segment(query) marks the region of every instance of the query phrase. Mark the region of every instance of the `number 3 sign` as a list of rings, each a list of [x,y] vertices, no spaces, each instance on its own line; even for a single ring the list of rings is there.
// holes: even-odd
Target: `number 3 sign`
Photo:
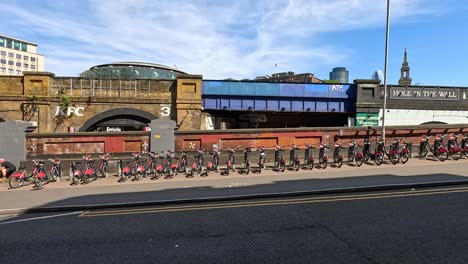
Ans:
[[[164,117],[170,116],[171,108],[171,106],[169,105],[163,105],[162,103],[161,108],[161,116],[166,116]]]

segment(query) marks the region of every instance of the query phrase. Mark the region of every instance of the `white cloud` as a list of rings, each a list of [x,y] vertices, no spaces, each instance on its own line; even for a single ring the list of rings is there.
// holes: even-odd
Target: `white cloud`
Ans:
[[[29,31],[41,36],[44,41],[39,42],[39,49],[46,57],[46,70],[54,72],[58,75],[74,75],[96,64],[118,61],[144,61],[172,65],[176,64],[180,70],[195,74],[203,74],[205,78],[250,78],[279,71],[313,72],[319,64],[327,68],[342,63],[353,51],[341,50],[338,55],[332,44],[319,44],[314,40],[323,32],[342,32],[385,24],[385,1],[364,0],[294,1],[202,1],[103,0],[87,1],[66,1],[59,5],[54,1],[18,6],[0,4],[0,8],[9,16],[15,18],[15,26],[29,27]],[[392,0],[392,16],[394,20],[404,17],[433,13],[425,7],[428,1],[420,0]]]

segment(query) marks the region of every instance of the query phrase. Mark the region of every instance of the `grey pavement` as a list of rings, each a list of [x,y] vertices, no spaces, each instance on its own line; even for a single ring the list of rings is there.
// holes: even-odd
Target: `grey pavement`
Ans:
[[[147,178],[134,182],[117,183],[117,176],[100,179],[87,185],[71,186],[69,181],[65,180],[55,183],[51,183],[42,188],[38,189],[28,185],[16,190],[9,190],[6,183],[0,184],[0,214],[4,214],[29,210],[46,210],[43,208],[59,208],[63,210],[80,209],[88,209],[101,206],[121,206],[130,203],[142,204],[147,203],[174,203],[204,199],[231,199],[251,197],[255,198],[268,197],[268,195],[297,195],[307,193],[344,192],[348,191],[393,188],[409,188],[425,185],[464,184],[468,183],[467,158],[458,161],[448,160],[443,162],[426,159],[412,159],[406,164],[393,165],[388,162],[380,166],[365,164],[361,167],[355,167],[344,164],[342,168],[330,167],[323,169],[277,172],[270,170],[264,171],[260,174],[252,173],[248,175],[236,173],[232,173],[228,176],[211,172],[208,177],[196,176],[192,179],[180,174],[171,179],[161,179],[153,181]]]

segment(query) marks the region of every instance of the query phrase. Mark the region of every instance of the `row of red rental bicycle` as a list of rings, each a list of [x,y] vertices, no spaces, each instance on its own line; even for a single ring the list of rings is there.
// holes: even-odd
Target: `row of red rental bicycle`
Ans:
[[[62,176],[61,161],[58,157],[54,159],[48,159],[51,163],[50,169],[46,170],[45,165],[46,161],[40,160],[33,160],[34,168],[28,173],[24,166],[18,168],[9,178],[9,184],[10,188],[15,189],[22,187],[26,183],[33,183],[35,187],[41,187],[50,182],[55,182],[60,180]],[[99,177],[108,177],[110,153],[99,155],[101,160],[100,165],[95,169],[93,156],[91,155],[81,156],[84,162],[84,166],[80,166],[81,162],[71,162],[69,169],[69,179],[72,184],[76,185],[84,183],[89,183],[95,180]]]
[[[423,158],[427,157],[428,153],[432,153],[433,157],[437,157],[441,161],[445,161],[450,157],[454,160],[458,160],[464,156],[468,158],[468,136],[466,135],[450,133],[448,137],[447,143],[444,143],[444,138],[447,137],[438,133],[434,138],[432,146],[429,141],[431,137],[424,135],[421,139],[419,147],[419,157]],[[461,138],[460,143],[457,139]]]
[[[143,159],[140,153],[132,153],[134,158],[133,161],[127,161],[125,165],[120,160],[119,167],[119,181],[124,182],[131,178],[138,180],[150,175],[152,180],[157,179],[163,176],[166,178],[171,178],[180,173],[184,174],[188,177],[192,177],[197,174],[201,176],[208,176],[210,172],[215,172],[227,175],[231,172],[238,172],[244,174],[248,174],[251,172],[261,173],[266,167],[266,149],[270,149],[263,146],[253,147],[247,147],[243,149],[243,157],[241,166],[236,168],[236,158],[235,154],[238,149],[234,148],[227,148],[227,159],[226,164],[221,170],[220,161],[221,151],[216,145],[209,151],[210,159],[205,163],[204,155],[207,151],[203,149],[197,149],[193,162],[189,165],[187,151],[179,151],[179,156],[175,157],[175,152],[168,150],[159,154],[153,152],[149,153],[147,160]],[[276,145],[274,148],[274,158],[273,170],[284,172],[287,166],[290,170],[308,169],[312,169],[317,166],[323,168],[327,168],[329,162],[328,151],[329,148],[328,143],[321,143],[318,148],[313,144],[306,143],[303,147],[296,144],[290,145],[289,165],[287,163],[283,153],[285,151],[284,146]],[[357,145],[356,140],[351,140],[348,149],[348,162],[361,166],[364,161],[374,160],[377,165],[381,165],[386,155],[394,165],[399,162],[406,163],[410,157],[409,142],[404,142],[404,146],[400,149],[399,142],[402,140],[394,139],[388,151],[387,151],[383,141],[378,141],[375,147],[375,151],[371,151],[371,140],[364,140],[363,146]],[[342,143],[336,141],[333,156],[333,166],[340,168],[344,162],[343,147]],[[255,166],[252,166],[251,157],[251,152],[258,152],[258,158]],[[301,162],[300,153],[300,149],[304,149],[304,162]],[[318,160],[315,159],[314,151],[318,149]],[[358,151],[359,147],[362,147],[362,151]]]
[[[243,148],[242,164],[236,168],[236,152],[240,148],[226,148],[227,158],[226,164],[221,170],[220,163],[221,150],[215,144],[212,150],[197,149],[193,157],[193,161],[189,164],[187,151],[178,151],[177,158],[174,151],[169,150],[159,153],[149,152],[147,158],[142,158],[143,153],[132,153],[133,161],[119,161],[118,168],[119,181],[124,182],[131,178],[138,180],[148,176],[152,179],[171,178],[180,173],[188,177],[192,177],[196,175],[208,176],[210,172],[217,172],[226,175],[235,171],[245,174],[252,172],[261,173],[266,167],[266,149],[274,149],[274,161],[272,170],[284,172],[287,167],[291,170],[307,169],[311,170],[315,167],[326,168],[330,163],[339,168],[345,162],[344,147],[341,142],[335,142],[331,162],[328,153],[330,148],[328,143],[321,142],[317,148],[314,144],[307,143],[301,146],[296,144],[289,145],[289,163],[284,156],[284,146],[277,145],[272,148],[263,146]],[[387,150],[384,140],[378,139],[372,146],[373,139],[364,139],[360,145],[356,139],[350,139],[348,146],[347,161],[349,165],[360,166],[365,162],[372,160],[378,165],[383,164],[385,157],[393,164],[406,163],[411,155],[412,143],[403,141],[403,139],[394,138]],[[443,162],[450,157],[455,160],[468,156],[468,136],[454,133],[447,135],[436,135],[432,144],[430,144],[431,136],[423,136],[420,141],[418,152],[420,158],[425,158],[430,153]],[[14,189],[23,186],[24,182],[33,182],[36,187],[41,187],[48,183],[60,180],[61,176],[61,160],[57,159],[49,159],[51,166],[47,171],[44,165],[46,161],[33,160],[34,167],[29,174],[22,166],[9,177],[9,186]],[[83,162],[71,162],[69,170],[69,179],[73,185],[89,183],[99,178],[108,176],[110,154],[99,155],[100,163],[95,169],[94,163],[95,161],[91,155],[82,156]],[[257,152],[256,166],[252,166],[251,158],[252,152]],[[208,152],[210,157],[206,164],[204,156]],[[317,159],[313,153],[318,150]],[[303,150],[304,155],[299,154]]]

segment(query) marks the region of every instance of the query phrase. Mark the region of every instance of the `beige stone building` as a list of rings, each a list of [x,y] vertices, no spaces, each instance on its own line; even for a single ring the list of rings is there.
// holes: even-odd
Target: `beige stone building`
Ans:
[[[37,44],[30,42],[7,36],[0,34],[0,75],[23,75],[23,72],[28,71],[44,71],[44,56],[37,53]]]

